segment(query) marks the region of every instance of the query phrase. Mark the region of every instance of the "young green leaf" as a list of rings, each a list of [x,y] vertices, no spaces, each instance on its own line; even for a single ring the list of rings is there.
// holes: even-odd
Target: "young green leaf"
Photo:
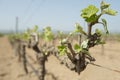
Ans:
[[[50,27],[49,26],[43,29],[43,38],[47,41],[49,41],[53,40],[53,35]]]
[[[106,9],[102,11],[104,12],[102,13],[114,16],[116,15],[117,11],[113,10],[109,8]]]
[[[86,35],[88,35],[86,33],[80,25],[81,24],[76,23],[75,26],[75,31],[76,33],[80,33]]]
[[[87,22],[93,22],[97,20],[98,19],[97,12],[100,10],[93,5],[89,5],[87,8],[83,9],[81,15],[85,20]]]
[[[88,46],[88,39],[86,40],[81,43],[81,47],[86,49]]]
[[[102,19],[103,24],[106,34],[109,34],[109,32],[107,28],[107,21],[104,19]]]
[[[102,32],[98,29],[96,29],[95,32],[98,36],[101,36],[102,34]]]
[[[105,44],[105,41],[103,41],[100,39],[96,40],[94,43],[96,44],[94,45]]]
[[[33,29],[33,32],[37,32],[38,28],[38,26],[36,24]]]
[[[103,10],[107,8],[109,8],[110,4],[106,3],[103,1],[101,3],[100,9],[101,7],[101,10]]]
[[[88,7],[82,10],[81,16],[86,19],[86,18],[90,18],[91,16],[96,14],[97,13],[99,9],[97,8],[93,5],[89,5]]]
[[[51,31],[51,27],[49,26],[46,27],[42,30],[46,32]]]
[[[30,39],[30,34],[33,32],[30,32],[26,31],[21,34],[21,39],[27,41]]]
[[[66,46],[62,45],[57,47],[59,52],[60,57],[61,56],[65,54],[67,50]]]
[[[78,53],[83,49],[77,44],[75,44],[74,47],[75,52]]]
[[[95,14],[90,17],[85,19],[85,21],[89,22],[93,22],[97,20],[98,18],[99,17]]]
[[[89,51],[83,49],[81,52],[85,54],[90,55]]]

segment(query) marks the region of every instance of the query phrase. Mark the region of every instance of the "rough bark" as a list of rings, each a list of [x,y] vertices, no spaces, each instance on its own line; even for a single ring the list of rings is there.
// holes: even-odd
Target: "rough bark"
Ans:
[[[36,55],[39,65],[40,65],[39,68],[39,72],[38,70],[39,74],[39,80],[44,80],[45,74],[45,57],[44,53],[42,53],[39,49],[37,45],[33,47],[33,49],[36,53],[37,57]]]
[[[25,69],[26,74],[28,74],[27,63],[26,54],[25,45],[21,45],[21,53],[23,65],[24,71]]]

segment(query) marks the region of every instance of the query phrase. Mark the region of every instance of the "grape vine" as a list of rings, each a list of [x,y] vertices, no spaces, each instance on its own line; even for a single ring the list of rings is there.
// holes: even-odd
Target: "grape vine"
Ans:
[[[111,9],[110,8],[110,4],[106,3],[103,1],[102,0],[100,7],[100,11],[98,14],[99,9],[95,6],[94,5],[90,5],[86,8],[84,8],[81,12],[81,16],[87,23],[88,27],[88,31],[86,32],[85,32],[80,24],[76,23],[75,26],[75,30],[69,34],[66,38],[61,40],[61,43],[59,47],[58,45],[58,50],[60,53],[60,55],[67,55],[70,60],[74,66],[73,69],[74,70],[79,74],[85,69],[88,63],[91,63],[91,61],[95,61],[95,57],[94,59],[89,52],[89,48],[94,47],[96,45],[103,44],[106,42],[102,41],[102,32],[97,28],[94,33],[90,33],[92,32],[92,27],[96,24],[102,24],[104,27],[104,31],[105,29],[106,34],[109,34],[109,32],[107,28],[107,21],[105,19],[101,19],[101,16],[105,14],[112,15],[112,16],[116,15],[117,12]],[[77,34],[76,33],[80,35],[83,35],[87,38],[81,42],[81,40],[78,41],[78,44],[75,44],[73,47],[72,45],[69,41],[70,36],[73,36],[73,34]],[[86,61],[87,58],[90,62]],[[100,22],[100,18],[101,20],[103,22]]]
[[[26,50],[25,49],[26,47],[32,49],[36,52],[36,57],[38,62],[40,66],[39,75],[39,80],[44,80],[45,74],[45,62],[47,59],[48,55],[53,54],[64,64],[71,70],[72,70],[78,73],[79,74],[83,71],[84,71],[88,64],[94,62],[95,60],[95,58],[91,56],[91,54],[89,51],[90,48],[100,44],[105,44],[105,43],[102,39],[102,31],[97,28],[96,28],[94,32],[92,32],[92,29],[95,24],[102,24],[107,35],[109,32],[107,26],[107,21],[104,19],[100,17],[105,14],[115,16],[117,12],[113,10],[110,8],[110,4],[106,3],[103,0],[100,5],[100,9],[93,5],[90,5],[82,10],[81,13],[81,17],[86,21],[88,29],[87,28],[87,32],[84,30],[82,26],[78,23],[75,24],[75,29],[69,33],[66,37],[63,37],[63,32],[59,31],[57,37],[59,41],[59,43],[56,48],[56,46],[54,43],[54,42],[56,38],[52,32],[51,27],[49,26],[45,27],[41,33],[39,33],[38,28],[38,26],[34,26],[34,28],[33,29],[29,29],[22,33],[18,34],[9,35],[8,39],[15,50],[15,53],[18,54],[18,59],[20,62],[22,58],[22,60],[25,72],[27,73],[29,72],[27,68]],[[77,43],[74,44],[69,40],[75,36],[76,35],[78,36],[78,40]],[[42,38],[44,42],[44,44],[39,47],[38,45],[41,40],[39,39]],[[63,60],[60,59],[61,56],[65,56],[65,59]],[[52,45],[49,45],[50,42],[53,42]],[[84,36],[84,39],[82,39],[82,36]],[[16,44],[17,46],[17,47],[15,46]]]

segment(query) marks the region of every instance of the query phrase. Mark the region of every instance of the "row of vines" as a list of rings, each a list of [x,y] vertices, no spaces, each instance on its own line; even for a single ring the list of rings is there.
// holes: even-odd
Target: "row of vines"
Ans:
[[[82,10],[81,13],[81,17],[86,21],[88,29],[87,28],[87,32],[84,30],[82,26],[78,23],[75,24],[75,29],[68,34],[69,35],[63,35],[65,34],[61,31],[57,31],[59,32],[57,34],[53,34],[50,26],[46,27],[40,32],[38,30],[39,27],[35,25],[33,29],[29,29],[21,33],[14,34],[10,35],[9,36],[8,38],[12,46],[15,51],[15,55],[16,53],[18,56],[18,60],[22,62],[23,64],[24,69],[27,75],[29,72],[27,68],[26,49],[27,48],[29,48],[35,51],[36,58],[40,67],[38,72],[39,74],[39,80],[44,80],[45,74],[45,63],[47,59],[48,56],[49,58],[49,55],[54,55],[62,63],[66,65],[69,69],[78,73],[79,74],[83,71],[84,71],[88,64],[90,64],[94,62],[95,60],[95,58],[91,56],[90,52],[89,51],[90,48],[100,44],[105,44],[105,42],[102,38],[102,33],[103,33],[100,29],[96,28],[94,32],[92,29],[95,24],[102,24],[107,35],[109,32],[107,28],[107,21],[104,19],[100,17],[105,14],[114,16],[117,12],[111,9],[110,8],[110,4],[106,3],[103,0],[100,5],[100,9],[93,5],[90,5]],[[43,41],[43,45],[42,43],[39,47],[39,43],[42,41]],[[66,57],[64,58],[60,59],[62,58],[60,57]],[[74,42],[76,39],[76,43]]]

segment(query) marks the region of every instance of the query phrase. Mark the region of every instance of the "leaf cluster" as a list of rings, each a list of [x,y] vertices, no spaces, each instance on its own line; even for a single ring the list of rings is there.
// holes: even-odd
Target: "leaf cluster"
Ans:
[[[89,22],[93,22],[97,20],[97,12],[100,10],[93,5],[89,5],[88,7],[83,9],[81,15],[81,17],[85,19],[85,21]]]
[[[11,40],[13,40],[17,39],[25,41],[29,41],[30,37],[32,33],[37,33],[39,36],[38,27],[39,26],[34,26],[33,29],[29,29],[25,31],[22,33],[12,34],[7,37]]]
[[[45,41],[49,41],[53,40],[54,36],[53,34],[50,26],[46,27],[43,29],[43,37]]]
[[[102,22],[99,21],[100,17],[105,14],[107,14],[107,15],[115,16],[116,14],[118,12],[110,8],[110,4],[106,3],[103,1],[101,2],[101,4],[100,4],[100,12],[99,12],[99,8],[96,7],[96,6],[93,5],[89,5],[87,8],[85,8],[81,11],[81,17],[86,20],[85,21],[90,24],[90,27],[92,27],[94,24],[100,23],[103,24],[105,31],[108,34],[109,32],[107,28],[107,21],[104,19],[101,20]],[[98,12],[99,12],[99,13]]]
[[[100,7],[102,14],[106,14],[114,16],[116,15],[117,11],[114,10],[110,8],[110,4],[106,3],[103,1],[102,0]]]

